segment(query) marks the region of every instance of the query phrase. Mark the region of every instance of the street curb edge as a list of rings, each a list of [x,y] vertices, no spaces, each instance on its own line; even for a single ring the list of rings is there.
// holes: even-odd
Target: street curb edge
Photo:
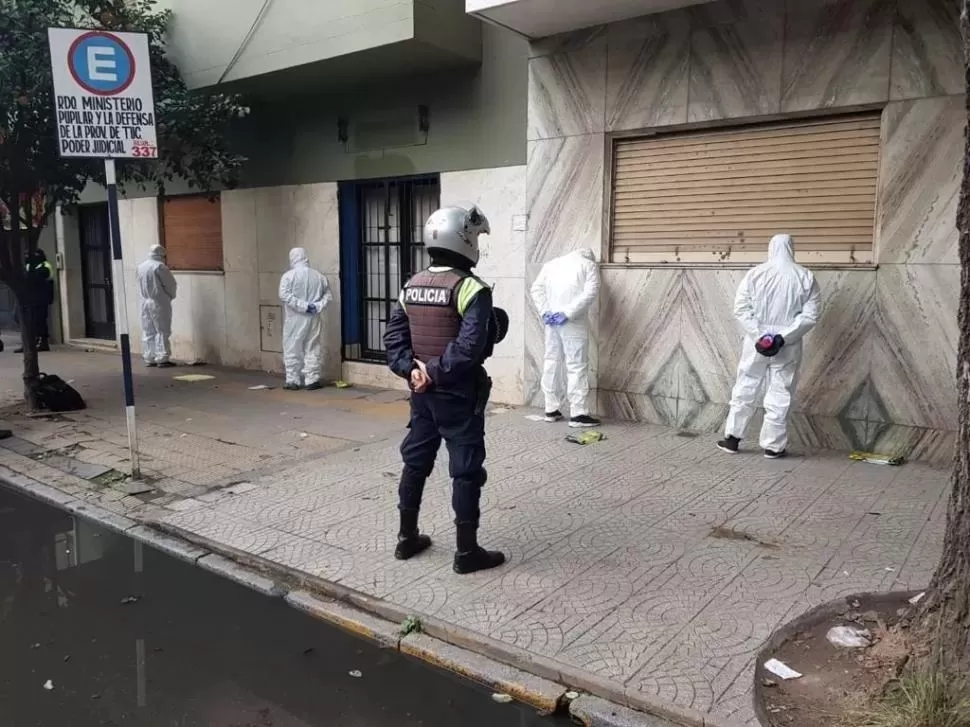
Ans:
[[[685,727],[740,727],[737,723],[676,705],[638,691],[625,690],[614,683],[582,672],[548,658],[542,657],[429,617],[420,616],[382,600],[221,545],[160,523],[136,521],[78,498],[0,465],[0,486],[91,521],[266,596],[281,598],[291,607],[355,635],[503,692],[546,713],[567,707],[572,718],[585,727],[660,727],[667,721]],[[422,633],[400,637],[397,624],[412,615],[421,619]],[[568,688],[587,692],[570,704],[565,696]],[[272,574],[281,575],[285,581],[273,579]]]

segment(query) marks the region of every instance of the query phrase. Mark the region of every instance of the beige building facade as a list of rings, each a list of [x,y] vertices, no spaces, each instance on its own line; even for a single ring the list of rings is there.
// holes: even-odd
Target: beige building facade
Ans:
[[[249,160],[241,189],[222,191],[206,206],[171,189],[166,199],[132,193],[121,203],[129,319],[138,324],[134,270],[152,244],[163,243],[181,265],[172,334],[176,359],[281,371],[278,283],[292,246],[307,247],[312,263],[328,274],[335,297],[325,322],[325,375],[364,384],[397,386],[381,363],[381,329],[401,281],[425,259],[420,237],[422,219],[437,205],[477,202],[493,222],[478,269],[512,319],[511,335],[489,363],[499,403],[538,404],[543,334],[527,290],[543,262],[571,250],[592,246],[601,259],[602,291],[592,318],[594,383],[599,414],[715,433],[724,421],[742,339],[731,310],[735,290],[747,267],[763,258],[771,231],[791,231],[803,261],[815,269],[825,300],[825,316],[807,341],[792,429],[798,446],[899,452],[940,462],[949,458],[957,419],[953,391],[959,281],[955,219],[964,135],[962,53],[954,4],[945,0],[611,0],[596,4],[567,0],[551,15],[546,0],[367,1],[358,15],[320,8],[302,24],[283,22],[295,3],[278,0],[260,20],[261,2],[238,3],[232,21],[202,44],[198,36],[211,20],[197,3],[173,1],[173,53],[192,87],[223,84],[250,97],[253,111],[239,140]],[[56,223],[64,338],[85,345],[114,339],[108,294],[94,250],[102,199],[93,187],[78,208],[62,211]]]

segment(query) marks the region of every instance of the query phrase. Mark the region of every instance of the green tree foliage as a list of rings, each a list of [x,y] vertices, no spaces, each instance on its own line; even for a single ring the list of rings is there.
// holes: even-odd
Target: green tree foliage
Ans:
[[[37,247],[40,234],[58,205],[74,204],[89,181],[103,181],[103,163],[97,160],[61,159],[59,152],[47,28],[57,27],[145,33],[149,36],[158,136],[158,160],[118,161],[119,184],[164,189],[166,182],[179,179],[200,190],[234,186],[244,159],[232,151],[229,132],[233,123],[248,112],[235,95],[190,93],[175,66],[166,55],[165,38],[171,12],[158,10],[151,0],[0,0],[0,217],[0,279],[23,302],[26,282],[24,256]],[[39,374],[34,341],[24,333],[24,373],[26,398],[33,407],[32,386]],[[29,312],[21,302],[20,315],[23,332],[29,328]]]

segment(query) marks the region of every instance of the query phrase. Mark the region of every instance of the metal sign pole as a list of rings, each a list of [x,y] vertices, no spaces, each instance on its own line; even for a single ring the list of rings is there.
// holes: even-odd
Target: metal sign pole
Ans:
[[[137,437],[128,317],[120,225],[115,158],[127,158],[141,160],[157,159],[158,151],[149,41],[148,34],[69,28],[48,28],[59,149],[61,158],[104,158],[109,214],[109,228],[112,247],[116,318],[121,346],[126,421],[128,434],[132,479],[141,478]]]
[[[126,418],[131,466],[131,475],[133,479],[141,478],[138,450],[129,329],[120,227],[115,163],[114,159],[105,159],[106,186],[108,198],[110,236],[112,245],[113,267],[113,279],[116,292],[116,322],[119,330],[122,359]]]

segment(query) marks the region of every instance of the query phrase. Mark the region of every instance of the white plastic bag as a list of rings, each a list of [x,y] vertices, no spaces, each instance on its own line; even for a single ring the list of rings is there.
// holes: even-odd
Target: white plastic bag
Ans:
[[[827,634],[827,640],[835,646],[843,648],[866,648],[872,646],[872,634],[866,629],[854,626],[838,626],[829,630]]]

